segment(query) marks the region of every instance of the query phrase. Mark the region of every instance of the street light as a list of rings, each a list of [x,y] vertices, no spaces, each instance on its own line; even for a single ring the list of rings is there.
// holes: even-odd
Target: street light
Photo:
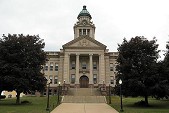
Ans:
[[[47,111],[51,110],[49,108],[49,92],[50,84],[50,80],[48,80],[47,83],[47,104],[46,111]]]
[[[65,81],[64,79],[63,90],[63,95],[65,95]]]
[[[65,79],[64,81],[64,91],[65,89]]]
[[[122,80],[120,78],[119,82],[120,86],[120,93],[121,103],[121,107],[120,111],[123,112],[123,108],[122,101],[122,91],[121,90]]]
[[[111,88],[109,83],[109,104],[111,104]]]
[[[57,83],[59,83],[58,90],[58,98],[57,105],[59,105],[59,100],[60,88],[60,82]]]

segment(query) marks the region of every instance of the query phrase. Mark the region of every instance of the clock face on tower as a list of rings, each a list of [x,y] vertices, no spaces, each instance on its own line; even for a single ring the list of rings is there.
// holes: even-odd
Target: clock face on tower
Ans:
[[[86,25],[86,22],[83,22],[83,25]]]
[[[85,21],[83,21],[82,24],[85,25],[88,23]]]

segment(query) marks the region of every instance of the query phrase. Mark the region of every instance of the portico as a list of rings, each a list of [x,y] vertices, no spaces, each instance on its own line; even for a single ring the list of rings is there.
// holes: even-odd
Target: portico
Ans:
[[[80,83],[81,79],[79,79],[83,76],[86,76],[88,78],[89,82],[87,87],[93,86],[95,83],[95,85],[102,84],[104,77],[101,77],[101,74],[103,74],[105,75],[102,68],[101,63],[104,67],[104,62],[102,62],[101,57],[102,59],[103,55],[94,53],[95,52],[87,54],[85,53],[73,53],[71,52],[67,54],[66,53],[64,59],[67,59],[64,62],[64,79],[66,84],[75,85],[78,87],[82,86],[81,85]]]

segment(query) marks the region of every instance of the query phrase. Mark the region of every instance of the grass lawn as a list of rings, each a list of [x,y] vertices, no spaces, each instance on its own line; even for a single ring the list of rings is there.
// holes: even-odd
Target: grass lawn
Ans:
[[[169,113],[169,100],[163,99],[165,100],[158,100],[151,98],[149,98],[149,105],[151,106],[147,107],[140,107],[136,105],[133,104],[139,101],[144,100],[145,99],[140,97],[136,98],[131,98],[131,97],[129,98],[123,98],[123,108],[124,112],[122,113]],[[112,102],[111,106],[117,110],[118,111],[120,111],[120,97],[116,96],[112,96]]]
[[[26,100],[30,102],[32,103],[30,103],[17,105],[15,104],[16,100],[16,98],[6,99],[4,99],[0,100],[0,113],[47,113],[46,110],[47,101],[47,97],[21,97],[21,101],[26,101]],[[51,110],[56,107],[57,100],[57,96],[50,96],[50,110]]]

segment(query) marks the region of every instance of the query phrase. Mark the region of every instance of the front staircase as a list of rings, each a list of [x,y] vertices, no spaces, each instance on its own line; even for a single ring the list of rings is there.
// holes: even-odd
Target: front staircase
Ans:
[[[62,99],[62,103],[106,103],[106,99],[105,96],[101,96],[100,91],[97,90],[97,88],[70,88],[68,92],[67,91],[67,95],[64,95]]]

